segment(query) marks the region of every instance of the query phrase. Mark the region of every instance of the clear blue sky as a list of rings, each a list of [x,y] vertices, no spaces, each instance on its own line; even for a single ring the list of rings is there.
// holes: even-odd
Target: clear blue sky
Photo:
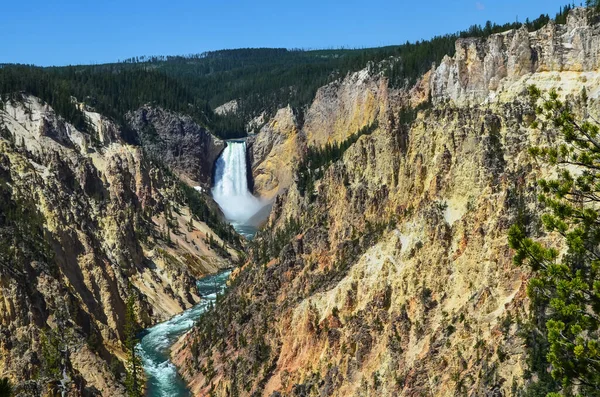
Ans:
[[[486,20],[501,23],[538,17],[541,13],[549,13],[552,17],[567,0],[368,0],[329,1],[325,0],[257,0],[253,1],[201,0],[79,0],[5,0],[0,8],[0,63],[23,63],[43,65],[57,65],[110,62],[139,55],[180,55],[227,48],[258,47],[314,48],[347,47],[367,47],[403,43],[463,29],[475,23],[483,24]]]

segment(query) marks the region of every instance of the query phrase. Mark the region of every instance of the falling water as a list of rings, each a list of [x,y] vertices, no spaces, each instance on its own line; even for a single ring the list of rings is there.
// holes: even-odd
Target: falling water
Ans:
[[[190,329],[206,310],[210,302],[215,301],[217,292],[223,291],[230,272],[228,271],[199,280],[197,284],[200,293],[204,298],[202,302],[190,309],[164,322],[144,331],[137,349],[142,360],[144,369],[148,378],[146,396],[151,397],[189,397],[190,393],[183,379],[178,375],[177,370],[169,358],[170,349],[174,342]],[[230,141],[220,157],[216,162],[215,183],[212,191],[214,199],[219,204],[227,218],[239,233],[251,238],[257,230],[254,223],[258,213],[264,208],[268,209],[262,201],[252,195],[248,189],[246,157],[246,142]]]
[[[221,208],[226,217],[238,231],[243,234],[253,234],[256,230],[251,220],[266,204],[251,194],[248,188],[246,153],[246,143],[242,141],[229,141],[226,147],[216,163],[215,182],[212,192],[214,198]]]

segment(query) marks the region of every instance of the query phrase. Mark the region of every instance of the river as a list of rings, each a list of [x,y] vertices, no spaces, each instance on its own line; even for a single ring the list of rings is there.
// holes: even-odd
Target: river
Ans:
[[[216,300],[217,293],[221,293],[225,288],[230,271],[226,271],[215,275],[208,276],[197,281],[197,287],[203,299],[200,303],[163,323],[158,324],[153,327],[143,331],[137,350],[142,362],[148,380],[146,395],[150,397],[177,397],[190,395],[186,385],[177,372],[176,367],[170,362],[170,348],[178,339],[193,327],[195,323],[210,304]]]
[[[196,322],[206,310],[210,303],[215,301],[217,294],[224,291],[230,272],[226,271],[215,275],[208,276],[197,281],[198,290],[203,299],[200,303],[167,321],[145,330],[141,334],[140,342],[136,347],[147,377],[146,397],[178,397],[191,396],[185,383],[170,360],[170,350],[172,345],[183,335],[193,327]],[[252,195],[248,188],[246,154],[246,143],[239,141],[229,141],[226,147],[216,163],[215,184],[212,190],[212,195],[223,211],[227,219],[239,233],[247,238],[252,238],[257,230],[257,224],[263,221],[270,208],[267,204]]]

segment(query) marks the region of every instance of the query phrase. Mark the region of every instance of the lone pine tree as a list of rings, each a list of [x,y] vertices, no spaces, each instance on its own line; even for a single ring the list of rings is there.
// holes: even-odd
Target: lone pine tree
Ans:
[[[571,103],[560,100],[555,90],[544,96],[538,88],[531,86],[529,90],[538,117],[533,126],[557,134],[558,142],[545,147],[532,147],[529,152],[533,157],[558,169],[558,178],[539,180],[540,194],[538,199],[548,210],[541,218],[546,231],[559,234],[566,250],[562,255],[558,249],[547,247],[526,236],[526,225],[514,225],[508,234],[510,246],[516,250],[515,264],[528,264],[535,272],[528,287],[535,315],[544,319],[541,330],[545,338],[545,357],[557,386],[552,396],[567,395],[574,393],[589,396],[600,396],[600,206],[600,150],[599,127],[590,116],[577,116]],[[587,95],[583,90],[579,102],[585,110]]]
[[[135,301],[133,293],[133,289],[130,285],[126,307],[125,328],[125,334],[126,338],[125,345],[127,353],[127,361],[126,368],[127,368],[125,385],[126,387],[128,397],[143,397],[142,372],[142,366],[141,361],[136,352],[136,346],[138,342],[136,335],[137,325],[135,310]]]

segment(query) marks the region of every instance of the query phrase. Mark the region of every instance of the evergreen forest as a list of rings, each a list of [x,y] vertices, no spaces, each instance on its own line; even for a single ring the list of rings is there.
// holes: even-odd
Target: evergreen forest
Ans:
[[[474,25],[463,31],[416,42],[378,48],[313,50],[272,48],[253,48],[215,51],[185,56],[149,56],[137,57],[111,64],[47,67],[8,64],[0,65],[0,93],[4,98],[25,92],[39,97],[51,105],[59,114],[83,131],[87,129],[85,117],[74,99],[122,124],[126,113],[148,103],[188,115],[220,137],[225,139],[245,136],[248,122],[264,112],[268,115],[289,104],[299,113],[312,101],[319,87],[353,72],[369,66],[387,77],[390,86],[396,88],[410,85],[445,56],[454,54],[456,39],[468,37],[484,38],[494,33],[524,27],[531,31],[541,28],[551,19],[548,15],[541,15],[537,20],[502,24],[487,22],[484,26]],[[214,112],[215,107],[232,100],[238,100],[238,111],[220,115]],[[558,23],[565,23],[568,12],[573,6],[564,6],[553,19]],[[126,138],[135,139],[126,133]]]

